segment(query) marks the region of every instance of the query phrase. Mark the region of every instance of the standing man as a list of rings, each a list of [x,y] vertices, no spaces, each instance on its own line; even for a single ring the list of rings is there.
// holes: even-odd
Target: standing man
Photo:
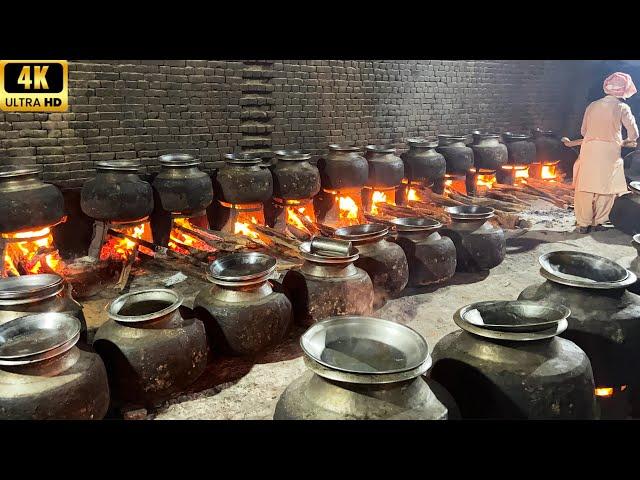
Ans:
[[[616,72],[605,79],[603,86],[605,96],[589,105],[585,111],[581,131],[583,138],[579,157],[574,166],[575,208],[577,231],[581,233],[587,233],[592,229],[596,231],[604,230],[609,221],[609,214],[616,197],[627,190],[624,172],[624,165],[621,153],[621,146],[633,146],[639,134],[635,119],[629,106],[621,100],[630,97],[637,92],[635,85],[628,74]],[[627,130],[627,139],[623,141],[621,130],[622,125]]]

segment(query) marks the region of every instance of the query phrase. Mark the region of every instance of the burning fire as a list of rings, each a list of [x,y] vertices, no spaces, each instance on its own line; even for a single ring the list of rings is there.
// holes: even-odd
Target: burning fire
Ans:
[[[249,223],[238,221],[236,221],[234,225],[234,233],[243,235],[247,236],[251,238],[258,239],[260,234],[250,229]],[[257,219],[252,215],[249,220],[253,224],[258,224]]]
[[[24,239],[24,241],[12,242],[7,242],[4,258],[5,271],[12,275],[18,276],[21,274],[18,267],[21,266],[28,273],[32,274],[43,273],[47,271],[60,271],[65,267],[57,250],[54,246],[53,239],[50,228],[46,227],[36,231],[21,232],[3,235],[4,239]]]
[[[187,246],[195,248],[203,251],[214,252],[215,249],[203,241],[189,234],[183,230],[173,228],[170,233],[170,240],[167,245],[172,249],[180,253],[186,254],[190,253],[183,246]],[[187,218],[174,218],[174,224],[190,230],[198,230]]]
[[[359,212],[358,207],[356,203],[351,197],[347,196],[336,196],[336,202],[338,203],[339,211],[339,218],[341,219],[358,221],[359,216]]]
[[[103,246],[100,253],[100,260],[107,260],[111,258],[118,260],[127,260],[134,250],[136,243],[128,239],[113,237],[109,237],[108,241]],[[128,227],[115,228],[113,229],[132,237],[139,239],[143,239],[146,229],[146,223],[141,223],[141,224]]]
[[[307,231],[307,229],[303,222],[300,219],[299,214],[304,216],[304,218],[310,222],[313,222],[312,218],[308,215],[304,215],[305,211],[305,207],[290,207],[290,206],[286,208],[286,223],[291,225],[303,231]]]
[[[396,203],[387,199],[387,194],[382,191],[374,191],[372,195],[370,213],[373,215],[377,215],[380,213],[378,208],[378,204],[383,203],[394,205]]]
[[[595,389],[595,395],[599,397],[609,397],[613,396],[614,390],[612,387],[601,387]]]
[[[548,165],[542,165],[540,175],[541,179],[551,180],[555,180],[556,176],[556,167],[553,163]]]
[[[408,188],[407,195],[406,197],[408,201],[420,201],[421,199],[418,194],[416,190],[412,188]]]
[[[497,181],[495,174],[478,174],[476,180],[476,185],[480,187],[485,187],[490,190]]]

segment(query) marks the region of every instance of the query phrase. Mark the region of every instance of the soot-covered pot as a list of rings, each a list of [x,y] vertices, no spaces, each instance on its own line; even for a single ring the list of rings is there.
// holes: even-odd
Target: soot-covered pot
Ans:
[[[503,230],[489,221],[494,215],[493,208],[473,206],[445,207],[451,219],[450,225],[442,230],[443,234],[451,239],[456,246],[457,260],[456,270],[460,272],[472,272],[488,270],[502,263],[506,254],[506,242]]]
[[[401,157],[404,163],[405,175],[409,182],[427,184],[433,184],[434,191],[441,191],[443,186],[446,169],[446,161],[443,155],[435,150],[438,145],[438,140],[430,140],[423,138],[411,138],[406,140],[410,150],[403,153]]]
[[[476,131],[473,134],[473,144],[471,145],[474,155],[474,163],[476,168],[482,169],[497,170],[507,164],[508,156],[507,147],[500,142],[501,134]]]
[[[541,164],[558,162],[562,160],[563,156],[564,145],[560,139],[553,131],[537,128],[532,130],[532,134],[536,149],[536,162]]]
[[[187,215],[204,211],[213,201],[213,192],[212,181],[208,174],[198,169],[200,162],[191,155],[178,153],[160,156],[159,161],[162,168],[153,181],[153,186],[158,193],[163,210],[170,212]]]
[[[450,238],[441,236],[437,231],[442,227],[441,223],[433,219],[420,217],[412,217],[410,218],[399,218],[392,220],[397,233],[395,241],[403,250],[406,256],[409,268],[409,285],[414,287],[444,282],[453,276],[456,270],[456,247]]]
[[[184,390],[200,376],[205,368],[208,350],[205,328],[202,322],[196,318],[184,319],[178,311],[183,298],[173,290],[152,289],[128,293],[117,298],[108,306],[109,320],[98,329],[94,339],[93,346],[103,359],[107,369],[114,406],[137,405],[153,407]]]
[[[141,166],[138,161],[103,161],[96,164],[96,176],[92,179],[86,181],[82,188],[81,195],[81,207],[83,212],[91,218],[102,221],[112,221],[127,222],[141,219],[151,214],[154,208],[153,191],[149,183],[141,179],[138,173]]]
[[[366,184],[370,188],[383,187],[381,188],[394,187],[400,185],[404,176],[404,164],[400,157],[396,156],[396,148],[386,145],[369,145],[365,147],[365,157],[368,163],[368,178]]]
[[[452,173],[465,174],[470,168],[474,166],[474,151],[466,145],[467,137],[463,135],[438,135],[439,144],[437,151],[443,155],[446,161],[446,173]]]
[[[528,165],[536,162],[536,146],[530,135],[507,132],[503,134],[503,140],[507,147],[508,155],[508,163],[514,165]]]
[[[361,189],[366,184],[369,174],[369,168],[368,163],[362,154],[361,148],[350,144],[331,144],[329,147],[329,152],[324,158],[320,158],[317,163],[321,178],[322,187],[327,189],[336,190]]]
[[[569,310],[561,305],[544,305],[533,302],[511,301],[486,301],[468,305],[458,310],[454,316],[455,323],[462,329],[444,336],[433,349],[433,365],[429,376],[442,385],[454,398],[463,418],[488,419],[597,419],[593,375],[589,358],[574,342],[556,336],[566,329]]]
[[[73,299],[69,286],[61,276],[54,274],[36,274],[0,279],[0,325],[16,318],[31,314],[52,312],[68,314],[78,319],[81,324],[81,341],[86,342],[86,324],[81,305]]]
[[[616,228],[627,234],[632,235],[640,233],[640,182],[634,181],[629,184],[630,193],[626,193],[616,198],[609,215],[610,220]]]
[[[273,194],[276,198],[288,200],[294,200],[309,199],[315,196],[320,190],[320,175],[317,167],[310,163],[311,155],[297,150],[280,150],[275,152],[275,158],[276,160],[271,168],[273,179]]]
[[[640,412],[640,297],[626,290],[628,286],[633,285],[638,277],[616,263],[600,256],[574,251],[557,251],[540,256],[541,272],[546,281],[526,288],[520,295],[520,299],[554,303],[564,305],[572,311],[568,319],[568,329],[561,335],[574,342],[588,354],[592,364],[596,387],[614,388],[618,395],[621,386],[625,386],[627,396],[630,390],[636,416]],[[602,407],[606,409],[607,404],[600,402]]]
[[[357,248],[359,257],[355,262],[356,266],[367,272],[373,283],[375,295],[374,302],[374,308],[381,308],[391,296],[402,291],[408,282],[409,270],[407,259],[401,246],[386,240],[389,229],[383,224],[364,224],[340,228],[335,231],[335,237],[349,241]]]
[[[274,412],[274,420],[447,420],[447,409],[438,399],[422,376],[429,368],[431,361],[425,340],[414,330],[394,322],[370,317],[347,316],[330,318],[313,325],[301,338],[305,364],[310,370],[288,386],[279,399]]]
[[[76,345],[80,337],[81,325],[77,318],[62,313],[41,313],[21,317],[0,325],[0,420],[76,420],[103,419],[109,407],[109,388],[105,366],[97,354],[79,349]]]
[[[303,266],[298,270],[289,270],[283,280],[283,285],[289,291],[293,306],[295,322],[307,326],[328,317],[346,315],[368,315],[372,313],[374,294],[373,283],[367,273],[353,264],[359,257],[358,251],[347,242],[333,241],[348,244],[348,253],[340,253],[313,249],[314,240],[300,244],[299,250],[304,260]],[[332,244],[329,239],[322,239],[328,245]]]
[[[252,252],[231,254],[217,260],[211,264],[208,278],[215,285],[201,289],[194,302],[194,310],[204,323],[207,331],[212,349],[216,351],[220,347],[240,355],[256,353],[280,342],[284,337],[293,320],[291,303],[277,283],[268,279],[275,270],[276,259],[265,254]],[[206,314],[200,315],[203,310]]]
[[[64,215],[64,201],[62,193],[58,188],[51,184],[43,183],[38,176],[43,170],[38,167],[13,167],[1,167],[0,172],[0,233],[11,233],[34,228],[53,225],[61,220]]]
[[[273,192],[273,181],[271,172],[263,162],[261,158],[253,154],[226,154],[225,159],[225,166],[217,172],[214,182],[214,188],[217,198],[225,202],[232,204],[261,203],[268,201],[271,197]]]

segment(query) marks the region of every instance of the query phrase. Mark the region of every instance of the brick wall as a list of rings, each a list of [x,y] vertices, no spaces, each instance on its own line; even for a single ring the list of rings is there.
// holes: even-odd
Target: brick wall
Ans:
[[[0,113],[0,164],[43,165],[43,179],[63,187],[77,187],[93,175],[92,165],[99,160],[139,158],[150,173],[157,170],[157,156],[176,150],[198,155],[207,170],[226,153],[238,150],[266,153],[273,148],[294,147],[320,154],[331,141],[353,140],[362,145],[375,141],[399,142],[410,136],[443,133],[466,133],[474,129],[525,130],[537,125],[567,133],[576,132],[586,102],[585,67],[581,62],[543,61],[142,61],[73,61],[69,65],[70,111],[56,114]]]

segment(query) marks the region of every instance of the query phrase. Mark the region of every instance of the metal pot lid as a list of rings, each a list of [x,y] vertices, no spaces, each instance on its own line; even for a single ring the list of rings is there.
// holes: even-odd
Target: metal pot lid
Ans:
[[[214,261],[209,268],[211,277],[218,280],[235,282],[260,278],[270,275],[275,270],[277,262],[275,258],[265,254],[256,252],[240,252],[227,255]]]
[[[176,153],[172,153],[170,154],[166,154],[159,157],[159,161],[162,166],[171,167],[187,167],[198,166],[201,162],[190,154]]]
[[[453,206],[445,207],[445,212],[449,214],[452,219],[471,220],[487,219],[494,216],[494,208],[471,205],[464,205],[462,206]]]
[[[129,160],[116,160],[112,161],[100,161],[95,164],[97,170],[123,171],[126,171],[138,173],[138,172],[142,166],[141,163]]]
[[[27,167],[13,166],[15,167],[7,166],[3,166],[0,170],[0,178],[11,178],[24,176],[38,174],[42,172],[42,167]]]
[[[9,361],[16,361],[48,352],[69,343],[74,337],[78,337],[81,329],[81,322],[76,318],[68,314],[48,312],[20,317],[0,325],[0,360]]]
[[[389,229],[386,225],[378,223],[369,223],[365,224],[362,224],[339,228],[335,230],[334,235],[341,239],[356,241],[374,239],[379,237],[383,237],[388,233]]]
[[[629,187],[633,193],[638,194],[640,194],[640,181],[633,181],[629,183]]]
[[[365,147],[365,150],[368,152],[378,153],[382,154],[386,154],[390,153],[392,154],[396,152],[396,148],[394,146],[386,144],[370,144]]]
[[[34,274],[0,279],[0,301],[5,300],[27,300],[32,301],[35,299],[47,298],[56,294],[64,287],[64,280],[61,276],[54,274]]]
[[[428,358],[428,346],[425,339],[416,331],[406,326],[390,321],[372,317],[354,316],[329,317],[313,325],[301,336],[300,343],[305,354],[316,362],[330,369],[353,374],[376,375],[395,374],[419,368]]]
[[[338,144],[331,144],[327,147],[333,151],[342,151],[355,152],[359,152],[363,149],[353,144],[355,143],[342,143]]]
[[[311,159],[311,154],[302,151],[296,150],[278,150],[274,152],[278,160],[287,161],[305,161]]]
[[[108,316],[115,321],[125,323],[134,323],[150,321],[157,319],[169,314],[179,308],[183,301],[183,297],[175,291],[167,289],[148,289],[125,294],[118,297],[109,304],[107,310]]]
[[[410,138],[405,141],[411,147],[415,147],[434,148],[438,146],[438,139],[431,139],[420,137],[416,137],[414,138]]]
[[[227,164],[241,165],[246,166],[250,166],[259,165],[263,163],[263,159],[255,154],[243,153],[232,153],[230,154],[225,154],[224,157]]]
[[[455,315],[460,315],[462,321],[480,328],[502,331],[523,332],[530,332],[548,330],[570,316],[571,312],[568,308],[562,305],[552,305],[531,301],[486,301],[470,304],[460,309]]]
[[[554,283],[580,288],[592,289],[609,290],[622,289],[634,284],[637,280],[637,276],[633,272],[629,271],[629,275],[626,280],[619,282],[606,282],[592,283],[568,280],[568,279],[556,276],[542,268],[541,268],[539,272],[542,277]]]
[[[519,133],[505,132],[503,135],[504,138],[508,140],[527,140],[531,139],[531,135],[529,134]]]
[[[551,275],[551,280],[562,280],[573,286],[583,286],[597,288],[608,288],[595,286],[599,284],[611,286],[621,285],[628,281],[631,272],[618,264],[604,257],[583,252],[573,251],[556,251],[541,255],[538,259],[543,271]]]
[[[398,232],[423,232],[434,231],[442,227],[442,223],[432,218],[426,217],[401,217],[390,220],[390,221],[395,227]]]
[[[303,259],[316,263],[329,264],[341,264],[353,262],[359,258],[359,253],[356,247],[352,247],[350,256],[339,256],[335,254],[329,256],[311,252],[311,242],[307,241],[300,244],[298,248]]]

